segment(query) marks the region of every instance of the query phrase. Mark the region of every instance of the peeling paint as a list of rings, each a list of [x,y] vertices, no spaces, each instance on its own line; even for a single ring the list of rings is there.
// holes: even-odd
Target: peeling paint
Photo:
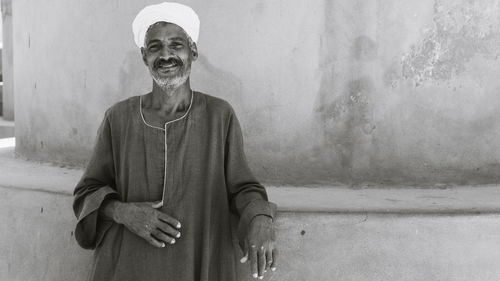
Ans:
[[[403,77],[407,79],[413,79],[417,86],[425,81],[444,80],[449,80],[453,75],[461,73],[465,70],[465,65],[474,55],[481,55],[494,59],[499,55],[495,52],[500,44],[500,24],[498,15],[500,11],[499,1],[444,1],[436,0],[434,7],[434,28],[425,32],[424,39],[419,43],[412,46],[410,51],[403,56],[401,60]]]

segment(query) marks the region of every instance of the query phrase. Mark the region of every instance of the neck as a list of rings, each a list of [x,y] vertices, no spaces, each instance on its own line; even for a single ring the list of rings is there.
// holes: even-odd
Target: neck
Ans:
[[[190,87],[189,78],[185,83],[176,88],[172,89],[162,89],[157,83],[153,81],[152,100],[152,106],[159,109],[169,115],[174,114],[178,111],[182,111],[188,108],[190,103],[192,91]]]

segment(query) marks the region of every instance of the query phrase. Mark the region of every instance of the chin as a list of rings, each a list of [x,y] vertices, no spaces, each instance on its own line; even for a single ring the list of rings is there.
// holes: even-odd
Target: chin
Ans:
[[[178,76],[171,78],[161,78],[153,76],[153,78],[156,83],[159,87],[165,91],[169,91],[176,89],[182,85],[186,82],[189,75],[184,75],[186,76]]]
[[[165,91],[169,92],[179,87],[185,83],[189,77],[190,75],[190,68],[189,68],[176,75],[170,76],[165,77],[165,76],[157,72],[150,69],[150,73],[153,79],[159,87]]]

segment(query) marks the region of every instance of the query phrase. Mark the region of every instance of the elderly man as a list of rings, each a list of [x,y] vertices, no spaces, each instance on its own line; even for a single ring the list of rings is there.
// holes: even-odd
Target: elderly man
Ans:
[[[275,235],[273,225],[275,205],[267,201],[265,189],[252,175],[245,158],[240,125],[230,105],[223,100],[191,90],[189,77],[192,62],[198,58],[197,44],[199,24],[198,15],[190,8],[180,4],[166,2],[144,8],[137,16],[133,23],[134,38],[153,80],[153,91],[145,95],[132,97],[116,104],[107,110],[99,130],[94,150],[86,170],[75,189],[74,211],[78,219],[75,235],[78,242],[83,248],[95,249],[94,261],[89,280],[173,280],[208,280],[213,281],[236,280],[236,267],[230,219],[231,212],[239,216],[237,235],[244,254],[241,263],[249,260],[252,276],[262,278],[268,269],[276,270]]]

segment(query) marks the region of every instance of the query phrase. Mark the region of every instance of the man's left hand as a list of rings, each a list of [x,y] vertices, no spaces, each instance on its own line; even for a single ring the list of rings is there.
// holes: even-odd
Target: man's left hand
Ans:
[[[252,277],[256,278],[263,279],[265,272],[269,269],[276,271],[276,264],[277,250],[275,247],[275,232],[272,218],[264,215],[258,215],[252,219],[247,235],[244,242],[244,250],[245,256],[241,259],[241,263],[244,263],[250,259]]]

